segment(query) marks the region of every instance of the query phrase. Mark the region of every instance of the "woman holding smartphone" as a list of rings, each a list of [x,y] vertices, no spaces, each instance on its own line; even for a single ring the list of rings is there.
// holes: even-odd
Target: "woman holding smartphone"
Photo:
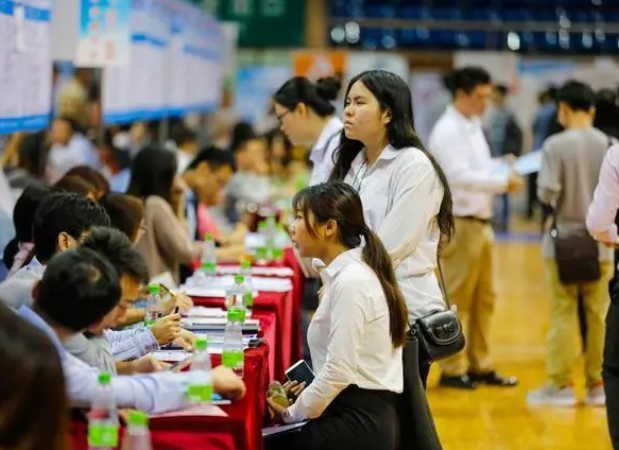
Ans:
[[[425,150],[413,127],[412,99],[408,85],[398,75],[382,70],[371,70],[358,75],[351,80],[346,91],[343,130],[332,179],[345,181],[358,192],[363,203],[364,214],[369,227],[378,235],[390,254],[399,286],[406,300],[411,325],[420,317],[446,308],[435,272],[441,238],[449,239],[453,233],[452,198],[444,173],[436,162]],[[425,386],[430,366],[425,362],[420,362],[421,378]]]
[[[365,223],[361,201],[355,190],[344,183],[317,184],[300,191],[292,200],[296,218],[291,226],[292,240],[302,256],[321,259],[326,266],[321,275],[325,287],[324,296],[310,324],[308,338],[315,374],[314,380],[302,391],[293,405],[287,408],[268,400],[272,411],[279,421],[293,423],[309,419],[309,423],[298,432],[267,440],[266,449],[342,450],[345,446],[359,450],[395,450],[398,438],[397,394],[403,391],[403,375],[402,352],[408,326],[406,305],[397,283],[389,256],[378,238]]]

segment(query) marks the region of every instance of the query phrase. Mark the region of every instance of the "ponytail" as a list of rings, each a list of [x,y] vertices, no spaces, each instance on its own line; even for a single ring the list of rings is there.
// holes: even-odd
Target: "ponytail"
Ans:
[[[364,220],[362,203],[357,191],[347,184],[342,182],[332,182],[310,186],[298,192],[293,199],[293,208],[295,212],[302,211],[306,229],[312,236],[317,237],[316,233],[310,220],[312,214],[316,223],[324,224],[331,220],[337,223],[338,238],[342,245],[349,249],[361,247],[362,243],[362,236],[365,240],[365,245],[362,249],[363,260],[375,273],[381,285],[389,310],[391,339],[394,348],[398,348],[404,345],[408,326],[408,313],[405,301],[398,285],[390,256],[377,235],[371,231]]]
[[[394,349],[403,346],[405,342],[408,323],[408,312],[406,304],[398,285],[390,256],[378,236],[365,225],[361,230],[361,234],[365,240],[365,245],[362,251],[363,261],[374,270],[381,284],[388,305],[390,320],[390,334]]]
[[[4,250],[3,255],[3,263],[5,264],[6,268],[10,270],[14,264],[14,260],[15,256],[19,251],[19,241],[16,237],[9,241]]]

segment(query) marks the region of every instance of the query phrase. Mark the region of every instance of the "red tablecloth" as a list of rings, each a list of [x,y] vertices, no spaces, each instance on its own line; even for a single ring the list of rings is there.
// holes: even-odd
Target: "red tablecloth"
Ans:
[[[192,450],[196,449],[215,450],[262,450],[261,432],[266,405],[266,392],[269,380],[268,370],[269,348],[265,345],[246,351],[244,380],[247,388],[246,396],[241,400],[222,407],[229,417],[168,417],[151,419],[150,426],[154,450]],[[73,450],[87,450],[86,422],[74,420],[71,425]],[[265,337],[272,335],[274,330],[267,313],[261,321]],[[221,355],[213,355],[213,366],[221,364]],[[274,316],[270,320],[274,321]]]
[[[276,316],[273,318],[275,331],[272,336],[266,336],[269,345],[272,349],[273,354],[271,358],[273,369],[271,373],[273,379],[283,380],[285,371],[291,364],[293,355],[292,346],[293,339],[292,336],[293,324],[298,324],[299,319],[294,317],[293,313],[294,303],[292,292],[281,293],[269,292],[260,292],[258,296],[254,301],[254,315],[261,320],[266,317],[265,313],[271,313]],[[193,297],[194,304],[201,306],[218,307],[224,307],[224,298],[217,298]]]
[[[272,262],[267,265],[271,267],[290,267],[293,271],[293,275],[290,277],[293,285],[291,315],[292,319],[291,328],[291,338],[290,342],[291,350],[291,361],[294,362],[302,358],[303,350],[303,340],[301,322],[301,316],[302,300],[305,282],[305,277],[293,249],[290,247],[285,249],[284,254],[283,262]],[[193,265],[196,270],[200,266],[199,261],[195,261]],[[220,264],[225,265],[229,263],[224,262]]]

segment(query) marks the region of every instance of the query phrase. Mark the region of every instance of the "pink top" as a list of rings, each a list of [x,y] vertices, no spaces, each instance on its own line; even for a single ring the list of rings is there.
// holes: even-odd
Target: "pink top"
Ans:
[[[603,243],[614,244],[618,243],[618,232],[615,220],[619,206],[619,143],[609,149],[603,161],[600,172],[598,184],[594,193],[593,200],[589,207],[586,222],[588,230],[594,238]]]
[[[216,222],[212,217],[208,209],[208,207],[200,203],[197,208],[198,232],[199,236],[203,237],[207,234],[211,234],[216,241],[220,238],[220,231],[219,227]]]
[[[29,262],[34,254],[34,244],[26,242],[27,243],[19,243],[19,250],[14,257],[13,264],[8,273],[8,277],[10,277],[16,273],[20,268]]]

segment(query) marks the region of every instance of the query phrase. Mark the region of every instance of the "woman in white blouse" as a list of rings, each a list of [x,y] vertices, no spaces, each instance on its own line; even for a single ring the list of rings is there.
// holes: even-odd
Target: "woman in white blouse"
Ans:
[[[297,194],[293,201],[295,220],[291,227],[292,240],[302,256],[320,259],[326,266],[321,274],[326,292],[309,326],[308,339],[316,377],[301,393],[293,405],[286,409],[269,400],[270,407],[281,422],[293,423],[309,419],[309,423],[300,431],[267,443],[267,449],[340,450],[347,447],[357,450],[392,450],[396,448],[399,431],[396,398],[403,389],[402,349],[408,327],[406,305],[396,281],[389,256],[378,238],[365,224],[360,198],[351,187],[343,183],[329,183],[308,187]]]
[[[333,153],[338,146],[343,124],[341,120],[335,116],[336,109],[332,102],[336,99],[341,88],[340,80],[332,77],[322,78],[315,83],[304,77],[294,77],[283,84],[274,96],[274,109],[282,131],[294,145],[310,147],[309,157],[313,165],[310,181],[310,185],[327,182],[333,168]]]
[[[336,161],[332,179],[343,180],[355,188],[362,199],[366,221],[371,229],[379,236],[392,258],[399,286],[406,300],[411,324],[420,317],[446,308],[435,272],[439,245],[442,237],[449,239],[454,231],[451,194],[444,173],[432,157],[426,152],[413,127],[412,97],[408,86],[398,75],[382,70],[370,70],[362,73],[351,80],[346,91],[344,115],[344,127],[339,148],[336,152]],[[429,369],[429,363],[420,362],[421,377],[425,386]]]

